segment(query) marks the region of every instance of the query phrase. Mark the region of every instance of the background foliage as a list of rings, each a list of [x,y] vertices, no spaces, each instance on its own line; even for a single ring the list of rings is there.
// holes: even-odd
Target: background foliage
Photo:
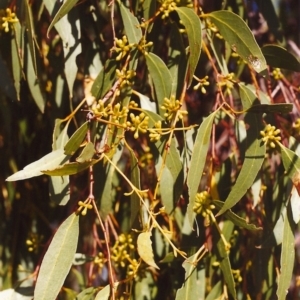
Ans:
[[[300,297],[299,262],[300,175],[299,144],[300,113],[299,100],[299,2],[295,1],[184,1],[104,1],[0,0],[0,113],[1,248],[1,300],[16,292],[23,299],[96,299],[296,299]]]

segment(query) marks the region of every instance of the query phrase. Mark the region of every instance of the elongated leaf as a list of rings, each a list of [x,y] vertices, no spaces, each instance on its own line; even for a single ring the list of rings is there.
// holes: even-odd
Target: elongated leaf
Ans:
[[[55,168],[61,164],[63,162],[68,160],[68,158],[64,153],[62,149],[58,149],[46,155],[40,159],[28,165],[22,170],[10,176],[5,180],[8,181],[14,181],[27,179],[32,177],[39,176],[43,174],[42,170],[49,168]]]
[[[138,21],[136,17],[130,12],[128,8],[123,5],[121,1],[118,1],[123,22],[125,30],[128,40],[129,43],[138,44],[142,37],[142,33],[139,22]]]
[[[296,188],[293,188],[291,194],[290,200],[291,204],[291,208],[292,212],[293,220],[295,224],[298,224],[300,220],[300,197],[298,192]]]
[[[248,109],[247,108],[247,112],[256,113],[279,113],[286,114],[292,111],[293,107],[293,104],[287,103],[280,103],[278,104],[270,104],[272,105],[264,104],[254,105]]]
[[[253,90],[243,83],[239,83],[239,89],[242,105],[244,110],[251,108],[256,102],[259,103],[259,102],[256,95],[253,91]]]
[[[74,212],[63,222],[56,232],[44,257],[39,272],[34,293],[34,299],[47,300],[52,300],[56,298],[71,267],[74,255],[76,251],[78,241],[79,229],[79,218]]]
[[[227,210],[224,214],[224,215],[228,220],[232,221],[235,225],[248,230],[262,230],[262,228],[261,227],[257,227],[253,224],[249,224],[246,220],[240,217],[234,213],[230,210]],[[223,207],[224,203],[223,201],[215,200],[213,200],[213,204],[217,207],[216,208],[220,209]]]
[[[193,151],[190,164],[190,169],[187,178],[187,183],[189,191],[189,203],[187,209],[188,216],[189,220],[191,226],[193,226],[194,214],[193,210],[195,199],[201,179],[206,161],[207,152],[209,147],[210,141],[211,132],[214,119],[217,111],[208,116],[202,123],[200,126],[196,137]]]
[[[266,145],[257,137],[260,137],[261,122],[258,116],[254,115],[253,114],[250,118],[247,114],[248,123],[250,127],[247,132],[247,139],[248,149],[246,150],[245,157],[241,170],[235,183],[223,206],[217,215],[220,215],[235,205],[242,198],[253,183],[263,163],[266,151]]]
[[[154,256],[152,247],[151,234],[152,236],[151,232],[144,232],[140,233],[137,239],[137,249],[138,253],[143,261],[148,264],[148,265],[153,267],[159,269],[154,260]]]
[[[198,253],[197,253],[187,259],[182,265],[185,270],[185,280],[183,286],[179,289],[177,291],[175,300],[184,300],[197,299],[201,299],[200,289],[200,285],[204,283],[200,283],[197,277],[197,265]]]
[[[86,162],[93,158],[94,154],[95,154],[95,150],[94,145],[92,142],[88,142],[84,148],[83,149],[79,157],[76,158],[76,161],[80,163]]]
[[[291,281],[294,267],[295,253],[295,248],[294,227],[292,213],[290,204],[288,204],[286,216],[284,222],[284,227],[283,232],[284,238],[282,242],[281,263],[280,275],[279,275],[277,292],[278,300],[285,300]]]
[[[46,169],[42,170],[42,173],[47,175],[54,176],[60,176],[71,175],[76,174],[82,171],[99,162],[99,160],[95,159],[89,161],[81,163],[75,162],[67,163],[61,166],[51,169]]]
[[[78,128],[68,141],[64,148],[65,154],[69,155],[73,155],[78,149],[86,136],[89,127],[89,123],[87,120],[82,126]]]
[[[189,50],[190,54],[189,61],[189,65],[188,88],[193,80],[193,76],[199,60],[201,52],[202,39],[202,35],[201,22],[199,18],[193,9],[185,7],[177,7],[176,10],[182,23],[185,27],[189,42]]]
[[[94,295],[95,289],[94,287],[90,287],[86,289],[85,289],[77,295],[75,300],[94,300]]]
[[[114,59],[110,59],[106,61],[104,68],[102,68],[99,74],[95,80],[92,86],[91,91],[92,95],[97,99],[101,99],[110,89],[113,85],[113,83],[115,79],[115,74],[117,67],[117,63]]]
[[[223,11],[216,11],[209,14],[210,19],[213,21],[218,28],[221,34],[231,47],[239,56],[250,64],[256,72],[266,75],[267,67],[266,61],[252,33],[250,29],[243,19],[237,15],[229,11],[221,10]]]
[[[261,48],[262,52],[266,58],[267,64],[275,68],[279,68],[291,70],[296,72],[300,72],[300,64],[296,57],[289,52],[284,48],[280,46],[276,45],[267,45]]]
[[[51,23],[48,28],[47,32],[47,36],[48,36],[50,31],[55,24],[71,10],[75,5],[78,1],[79,0],[65,0],[62,4],[58,11],[54,17]]]
[[[161,109],[161,105],[163,104],[164,100],[165,97],[170,98],[172,87],[172,78],[170,72],[165,64],[160,57],[151,52],[146,55],[145,56],[148,69],[151,77],[153,81],[157,98],[159,112],[162,117],[163,113]]]

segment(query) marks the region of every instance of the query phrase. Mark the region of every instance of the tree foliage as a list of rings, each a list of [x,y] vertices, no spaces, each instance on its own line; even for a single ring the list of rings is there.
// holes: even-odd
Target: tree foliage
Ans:
[[[279,13],[286,11],[274,1],[204,1],[174,0],[114,1],[108,2],[88,0],[55,2],[51,0],[17,1],[6,0],[0,3],[0,37],[1,163],[1,267],[2,298],[9,293],[23,294],[26,286],[35,299],[267,299],[295,299],[299,293],[299,242],[295,243],[299,234],[300,205],[300,142],[299,69],[297,40]]]

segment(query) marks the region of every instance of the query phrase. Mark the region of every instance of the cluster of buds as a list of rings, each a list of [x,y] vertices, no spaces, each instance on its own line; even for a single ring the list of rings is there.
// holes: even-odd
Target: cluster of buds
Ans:
[[[121,110],[121,104],[119,103],[117,103],[109,113],[113,117],[111,117],[113,122],[117,124],[119,123],[119,119],[120,120],[127,117],[129,111],[127,107],[123,107]]]
[[[182,104],[181,103],[179,100],[176,100],[175,96],[171,95],[170,99],[166,98],[164,98],[164,102],[161,108],[167,112],[163,114],[165,115],[164,116],[168,121],[172,121],[173,120],[175,116],[177,116],[177,120],[180,119],[181,119],[185,116],[183,115],[187,115],[187,111],[181,109]]]
[[[273,76],[275,80],[280,80],[284,78],[284,76],[279,68],[275,68],[272,72],[272,76]]]
[[[17,18],[15,13],[11,12],[11,9],[9,8],[7,8],[3,14],[3,9],[0,13],[0,20],[2,24],[1,23],[1,28],[4,29],[5,32],[8,32],[9,30],[9,25],[15,23],[19,22],[18,18]]]
[[[202,191],[204,192],[198,193],[197,192],[196,197],[194,205],[193,210],[196,214],[201,214],[204,218],[208,218],[206,221],[209,226],[209,217],[211,213],[211,212],[215,207],[212,203],[212,198],[210,194],[206,191]]]
[[[209,85],[208,76],[203,77],[205,78],[200,79],[194,75],[194,78],[199,82],[192,88],[195,90],[199,90],[200,88],[201,93],[206,94],[206,91],[205,86],[208,86]]]
[[[120,82],[120,86],[121,88],[127,86],[131,86],[133,84],[133,80],[132,79],[136,76],[136,72],[133,70],[121,70],[117,69],[116,72],[116,74]]]
[[[82,202],[84,201],[80,201],[78,202],[79,208],[78,207],[77,212],[80,212],[81,210],[81,215],[84,216],[87,214],[87,210],[90,209],[94,208],[93,207],[91,203],[90,205],[90,201]]]
[[[32,252],[37,253],[41,245],[42,239],[43,241],[43,236],[39,236],[39,235],[35,233],[31,233],[29,237],[27,238],[26,243],[27,248],[29,252]]]
[[[110,114],[112,107],[112,106],[113,105],[109,104],[106,106],[105,106],[103,101],[101,100],[99,100],[96,106],[92,109],[95,116],[98,118],[108,117],[109,113]]]
[[[148,129],[148,127],[149,117],[144,114],[143,112],[139,114],[141,115],[135,116],[132,112],[130,115],[131,122],[127,121],[127,126],[133,133],[134,131],[134,137],[136,140],[139,136],[139,133],[146,133]]]
[[[165,0],[161,2],[163,3],[162,4],[159,10],[162,12],[162,19],[169,17],[169,14],[177,8],[177,3],[179,3],[179,1],[169,0]]]
[[[269,124],[268,123],[264,130],[260,131],[261,136],[263,137],[262,140],[265,144],[267,144],[272,148],[274,149],[275,148],[277,143],[281,140],[281,137],[277,135],[281,134],[280,133],[280,129],[276,129],[275,126],[273,126]]]
[[[221,88],[225,87],[225,92],[230,95],[232,90],[234,86],[235,81],[234,80],[234,73],[230,73],[224,76],[220,76],[220,81],[218,82],[218,86]]]
[[[147,48],[152,46],[153,44],[153,42],[149,41],[151,42],[147,42],[144,36],[143,36],[140,41],[138,45],[137,46],[138,50],[142,52],[144,54],[148,54],[147,49]]]
[[[97,256],[94,259],[94,263],[100,268],[98,269],[102,269],[106,261],[106,260],[103,253],[99,252]]]
[[[134,44],[129,44],[127,37],[125,35],[121,38],[123,39],[119,39],[115,38],[115,45],[114,50],[119,54],[116,59],[118,61],[120,60],[129,53],[134,46]]]
[[[149,133],[150,141],[155,142],[159,140],[161,136],[161,129],[162,123],[161,121],[157,121],[157,123],[156,121],[153,128],[150,128],[147,130],[151,133]]]

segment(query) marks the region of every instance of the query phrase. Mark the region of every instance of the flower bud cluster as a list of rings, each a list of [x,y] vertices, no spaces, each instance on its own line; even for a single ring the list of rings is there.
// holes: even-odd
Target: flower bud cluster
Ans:
[[[212,198],[210,194],[206,191],[202,191],[204,192],[198,193],[196,195],[195,203],[193,209],[193,210],[196,214],[200,214],[204,217],[205,217],[209,216],[211,212],[215,207],[212,203]]]
[[[269,145],[271,148],[275,148],[277,143],[281,140],[281,137],[277,135],[281,134],[280,133],[280,129],[276,129],[275,126],[273,126],[269,124],[267,124],[267,125],[263,131],[260,131],[261,136],[263,137],[262,140],[265,144]]]
[[[0,15],[0,22],[1,26],[0,29],[4,29],[5,32],[8,32],[9,30],[9,25],[15,23],[19,22],[18,18],[17,18],[15,13],[11,12],[11,10],[12,9],[8,8],[3,12],[3,10],[1,10]]]
[[[114,50],[119,54],[116,59],[118,61],[120,60],[128,54],[134,46],[134,44],[129,44],[128,40],[125,34],[122,38],[123,39],[119,39],[115,38],[115,45]]]
[[[195,76],[193,77],[198,81],[197,85],[196,85],[192,88],[195,90],[199,90],[200,88],[201,93],[206,94],[206,91],[205,86],[208,86],[209,85],[208,76],[203,77],[205,78],[200,79]]]
[[[164,115],[164,116],[168,121],[172,121],[176,114],[178,119],[181,119],[185,116],[183,115],[187,115],[187,111],[181,110],[181,107],[182,105],[180,101],[175,99],[175,96],[171,95],[170,99],[166,98],[164,98],[164,102],[161,108],[167,112]]]
[[[130,131],[134,132],[134,137],[136,140],[139,136],[139,133],[146,133],[148,129],[148,127],[149,117],[145,115],[146,114],[142,112],[137,116],[132,113],[131,112],[130,117],[131,121],[127,121],[127,125]]]

